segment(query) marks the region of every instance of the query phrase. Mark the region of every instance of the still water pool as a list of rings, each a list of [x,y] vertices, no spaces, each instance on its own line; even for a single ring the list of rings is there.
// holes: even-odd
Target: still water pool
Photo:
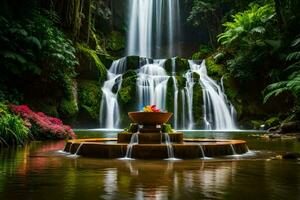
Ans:
[[[261,199],[265,200],[300,199],[300,161],[274,160],[268,159],[278,153],[289,151],[300,152],[300,142],[296,140],[268,140],[256,139],[249,137],[249,133],[216,133],[194,132],[185,134],[187,138],[224,138],[243,139],[247,140],[249,148],[258,156],[204,160],[155,161],[133,160],[134,161],[75,158],[61,152],[65,141],[53,142],[33,142],[24,148],[12,149],[2,149],[0,153],[0,200],[23,200],[40,199],[38,200],[81,199],[238,199]],[[116,137],[116,132],[84,132],[77,133],[81,137]]]

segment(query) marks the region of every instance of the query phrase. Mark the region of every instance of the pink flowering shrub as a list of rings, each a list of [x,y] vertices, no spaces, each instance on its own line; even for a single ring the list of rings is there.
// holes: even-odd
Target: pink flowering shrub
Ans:
[[[57,139],[72,138],[76,138],[76,136],[71,127],[64,125],[62,121],[60,119],[48,116],[45,114],[41,112],[35,112],[30,109],[27,105],[10,105],[9,107],[14,113],[19,115],[23,118],[26,123],[25,125],[30,128],[34,135],[40,139]]]

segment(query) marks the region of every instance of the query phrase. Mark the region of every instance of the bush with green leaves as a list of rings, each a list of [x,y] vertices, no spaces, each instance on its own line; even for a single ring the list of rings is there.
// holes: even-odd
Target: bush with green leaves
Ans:
[[[69,83],[68,79],[75,77],[75,67],[78,63],[75,53],[75,49],[72,44],[71,40],[67,39],[63,32],[61,32],[58,28],[54,26],[53,22],[40,14],[35,14],[34,17],[20,21],[12,20],[8,20],[3,17],[0,17],[0,39],[1,45],[0,50],[1,74],[4,78],[13,76],[22,77],[26,73],[36,77],[40,77],[40,80],[45,82],[54,81],[63,87],[67,90]]]
[[[299,105],[300,98],[299,100],[300,90],[300,36],[299,36],[292,42],[292,46],[294,49],[294,51],[290,52],[286,58],[286,62],[291,63],[288,67],[283,70],[284,75],[285,73],[285,78],[282,80],[278,82],[271,84],[265,89],[264,94],[265,94],[264,98],[264,102],[266,102],[273,96],[277,96],[282,93],[287,91],[291,93],[295,98]]]
[[[226,27],[225,32],[221,33],[218,37],[218,41],[225,45],[236,48],[238,44],[239,45],[248,46],[252,44],[259,44],[262,40],[262,34],[266,33],[268,28],[271,28],[268,23],[274,19],[275,13],[275,9],[273,4],[267,4],[261,7],[257,4],[252,4],[249,9],[243,12],[236,13],[233,17],[233,21],[227,22],[223,24]]]
[[[257,4],[251,4],[248,10],[233,15],[233,21],[227,22],[223,24],[226,28],[225,31],[218,36],[218,40],[224,47],[227,52],[231,55],[231,59],[227,60],[228,68],[232,75],[242,81],[253,80],[256,78],[259,73],[259,68],[266,60],[271,59],[273,54],[281,48],[281,41],[278,37],[278,30],[276,25],[275,8],[273,3],[266,3],[265,5],[261,6]]]
[[[25,126],[24,122],[20,117],[9,112],[9,111],[6,105],[0,102],[0,146],[7,146],[7,147],[11,145],[23,145],[32,138],[29,128]]]

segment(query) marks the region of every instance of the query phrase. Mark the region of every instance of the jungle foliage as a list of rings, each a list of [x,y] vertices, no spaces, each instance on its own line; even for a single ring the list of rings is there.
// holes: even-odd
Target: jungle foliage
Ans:
[[[12,145],[23,145],[32,138],[32,136],[28,127],[26,127],[22,119],[18,116],[11,113],[6,105],[0,102],[0,147],[4,146],[8,147]]]
[[[193,57],[201,59],[208,57],[225,69],[226,76],[234,83],[236,92],[239,97],[239,101],[244,98],[242,90],[248,90],[249,94],[255,95],[258,100],[255,104],[269,103],[275,97],[284,98],[281,102],[294,102],[294,106],[292,113],[299,117],[299,90],[300,86],[299,77],[299,45],[300,7],[300,2],[296,0],[260,0],[238,1],[216,0],[218,1],[202,0],[193,0],[190,15],[187,20],[195,26],[207,29],[210,40],[207,44],[202,45]],[[206,49],[206,45],[215,48],[215,51],[207,54],[201,52]],[[218,40],[219,44],[213,42]]]

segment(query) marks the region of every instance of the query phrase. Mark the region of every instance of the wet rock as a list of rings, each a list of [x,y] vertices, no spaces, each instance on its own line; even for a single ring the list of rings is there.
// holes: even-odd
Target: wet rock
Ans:
[[[269,136],[268,134],[269,138],[273,139],[276,138],[281,138],[281,135],[279,134],[269,134]]]
[[[296,121],[292,122],[283,123],[279,126],[271,127],[268,131],[268,132],[278,134],[296,133],[300,133],[300,121]]]
[[[300,159],[300,153],[294,152],[289,152],[285,153],[282,157],[283,159],[290,160]]]

